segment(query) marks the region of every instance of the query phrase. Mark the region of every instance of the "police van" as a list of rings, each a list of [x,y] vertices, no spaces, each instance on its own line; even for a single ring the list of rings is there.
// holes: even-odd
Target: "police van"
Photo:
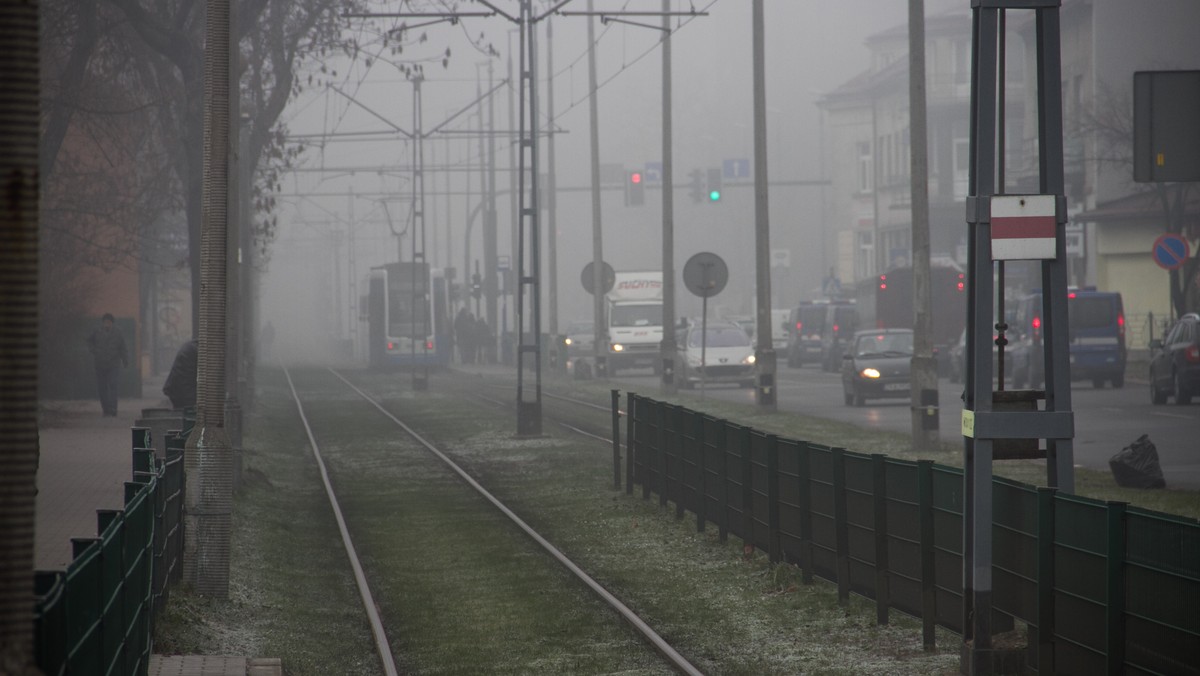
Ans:
[[[1127,356],[1123,304],[1120,292],[1097,291],[1094,286],[1068,290],[1068,338],[1071,380],[1091,380],[1095,388],[1102,388],[1107,381],[1117,388],[1123,387]],[[1018,389],[1026,387],[1039,388],[1045,383],[1043,344],[1045,329],[1043,311],[1043,295],[1039,289],[1018,300],[1015,325],[1009,328],[1013,386]]]

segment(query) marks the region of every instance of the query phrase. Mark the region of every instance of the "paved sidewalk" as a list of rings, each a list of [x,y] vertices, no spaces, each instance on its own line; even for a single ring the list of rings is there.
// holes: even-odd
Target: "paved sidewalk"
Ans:
[[[36,511],[35,568],[39,570],[65,569],[71,559],[71,537],[95,537],[97,533],[96,509],[122,509],[124,505],[124,483],[132,480],[131,428],[143,409],[170,405],[161,396],[119,400],[117,417],[102,417],[99,402],[94,400],[53,400],[41,402],[39,421],[40,459],[37,478],[38,488]],[[161,382],[151,380],[144,383],[144,392],[149,393],[161,389]]]
[[[160,394],[163,376],[147,378],[143,385],[144,398],[119,400],[117,417],[103,417],[97,400],[50,400],[41,402],[39,417],[40,459],[37,478],[38,485],[35,544],[35,569],[40,570],[64,570],[72,559],[71,538],[97,536],[97,510],[109,509],[118,510],[124,508],[124,483],[132,480],[132,427],[144,408],[169,408],[169,402]],[[153,655],[148,672],[153,676],[276,676],[282,672],[280,660],[223,656],[167,656]]]

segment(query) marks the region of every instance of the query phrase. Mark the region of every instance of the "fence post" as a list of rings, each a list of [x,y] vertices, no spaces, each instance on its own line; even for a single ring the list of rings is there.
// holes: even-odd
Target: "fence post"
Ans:
[[[659,429],[658,446],[659,468],[659,501],[660,507],[666,507],[668,499],[667,492],[669,483],[668,478],[668,436],[666,430],[666,424],[668,404],[660,402],[658,415]]]
[[[748,427],[742,426],[740,435],[742,500],[743,531],[742,536],[744,547],[744,553],[748,555],[754,551],[754,529],[752,456],[751,452],[752,436],[752,430]]]
[[[923,646],[926,651],[936,650],[936,596],[934,528],[933,507],[933,460],[917,460],[917,469],[918,510],[919,514],[922,603]]]
[[[693,425],[698,473],[696,492],[697,500],[695,507],[697,523],[697,532],[703,532],[705,528],[707,506],[706,485],[706,453],[704,427],[704,417],[703,413],[695,412],[693,418]]]
[[[720,515],[718,519],[718,540],[722,543],[727,543],[729,519],[728,484],[729,479],[727,470],[728,464],[728,449],[727,445],[728,429],[728,422],[719,418],[716,422],[718,433],[717,447],[720,459],[720,465],[718,473],[720,485],[719,493],[720,507]]]
[[[1106,642],[1107,670],[1108,674],[1118,676],[1123,673],[1124,666],[1126,634],[1124,621],[1125,601],[1125,579],[1126,503],[1109,501],[1107,505],[1106,518],[1107,531],[1106,580],[1107,593]]]
[[[1037,487],[1037,521],[1038,527],[1037,546],[1037,662],[1039,674],[1054,674],[1054,646],[1055,624],[1054,588],[1055,570],[1054,548],[1055,538],[1055,509],[1056,489],[1051,487]]]
[[[837,571],[837,583],[839,603],[846,604],[849,600],[849,562],[848,523],[846,493],[845,462],[844,457],[845,449],[835,447],[832,451],[833,486]]]
[[[686,473],[688,446],[685,420],[687,416],[684,407],[675,407],[675,439],[677,477],[675,498],[676,506],[675,515],[678,520],[684,518],[686,495]]]
[[[802,583],[807,584],[812,584],[813,578],[811,504],[810,484],[811,478],[810,455],[810,447],[807,441],[799,443],[798,464],[798,486],[800,557],[800,563],[802,571]]]
[[[617,388],[610,391],[611,397],[612,446],[613,458],[613,486],[614,490],[620,490],[621,486],[620,429],[620,392]]]
[[[888,539],[886,464],[886,454],[872,454],[874,525],[875,567],[875,588],[877,623],[883,625],[888,624],[890,600]]]
[[[655,453],[661,448],[662,440],[661,423],[661,402],[652,400],[643,400],[647,402],[652,402],[647,413],[647,417],[653,417],[655,428],[654,442],[650,445],[653,450],[649,458],[645,457],[644,449],[642,449],[642,500],[650,500],[652,473],[650,465]]]
[[[631,392],[626,394],[626,494],[632,496],[634,480],[635,450],[635,410],[637,395]]]
[[[778,450],[778,437],[774,435],[767,435],[767,483],[768,505],[768,550],[770,563],[780,563],[783,558],[780,538],[779,473]]]

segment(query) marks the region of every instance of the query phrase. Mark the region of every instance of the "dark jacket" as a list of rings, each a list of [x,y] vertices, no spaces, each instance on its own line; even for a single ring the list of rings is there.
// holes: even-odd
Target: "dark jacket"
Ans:
[[[98,368],[109,368],[128,365],[128,356],[124,339],[120,331],[115,326],[107,331],[103,327],[95,329],[87,340],[88,347]]]
[[[173,362],[170,372],[163,387],[163,392],[170,400],[173,408],[179,409],[196,406],[197,396],[198,342],[193,339],[183,344],[178,351]]]

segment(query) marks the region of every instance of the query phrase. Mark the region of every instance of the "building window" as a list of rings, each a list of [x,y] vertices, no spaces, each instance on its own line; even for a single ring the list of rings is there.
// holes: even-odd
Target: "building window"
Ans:
[[[872,156],[869,142],[861,142],[857,144],[858,154],[859,191],[863,192],[867,192],[872,189],[873,183],[871,173]]]
[[[970,144],[968,139],[959,137],[954,140],[953,145],[954,189],[954,195],[957,200],[966,197],[969,184],[970,158]]]
[[[970,82],[971,56],[970,42],[966,40],[956,40],[954,43],[954,66],[953,68],[955,84],[965,84]]]

